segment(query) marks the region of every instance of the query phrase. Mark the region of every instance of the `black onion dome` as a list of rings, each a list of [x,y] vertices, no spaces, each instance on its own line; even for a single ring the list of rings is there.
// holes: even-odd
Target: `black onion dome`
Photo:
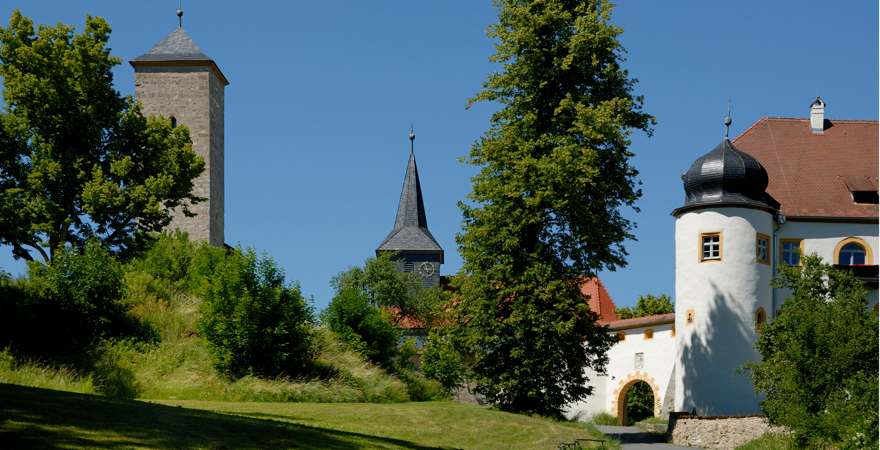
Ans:
[[[776,210],[779,204],[765,192],[769,181],[767,173],[763,166],[752,156],[735,148],[729,139],[725,138],[715,149],[695,160],[687,172],[682,176],[686,197],[684,206],[675,210],[674,215],[687,210],[702,206],[742,206]]]

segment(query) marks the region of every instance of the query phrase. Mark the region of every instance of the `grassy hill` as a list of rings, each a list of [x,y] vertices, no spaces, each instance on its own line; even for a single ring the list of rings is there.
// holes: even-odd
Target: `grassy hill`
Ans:
[[[566,423],[499,412],[475,406],[445,402],[399,403],[395,404],[341,403],[334,404],[180,401],[163,401],[159,404],[5,384],[0,384],[0,448],[188,448],[241,449],[256,448],[349,449],[369,448],[384,449],[555,449],[561,443],[599,435],[584,424]],[[618,448],[615,442],[607,448]]]

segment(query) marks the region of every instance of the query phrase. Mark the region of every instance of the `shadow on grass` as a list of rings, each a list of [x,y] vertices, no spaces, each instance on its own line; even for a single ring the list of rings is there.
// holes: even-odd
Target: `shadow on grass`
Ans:
[[[366,448],[393,449],[432,449],[406,441],[328,429],[154,404],[5,384],[0,384],[0,448],[128,448],[137,447],[160,448],[204,448],[227,449],[250,448],[353,449]]]

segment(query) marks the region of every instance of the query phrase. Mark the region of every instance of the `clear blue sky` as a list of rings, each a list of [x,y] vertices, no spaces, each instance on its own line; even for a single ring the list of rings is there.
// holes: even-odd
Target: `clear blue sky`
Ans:
[[[487,128],[492,104],[465,109],[466,101],[494,68],[487,60],[494,47],[483,31],[496,17],[490,0],[426,1],[392,1],[246,2],[186,0],[184,27],[206,54],[213,57],[231,82],[226,91],[226,241],[270,253],[320,309],[331,299],[330,278],[343,269],[364,262],[391,229],[406,165],[409,124],[415,123],[416,151],[431,231],[447,252],[443,274],[455,273],[461,265],[454,238],[462,221],[456,202],[467,194],[474,169],[457,161]],[[810,103],[819,94],[826,100],[829,118],[878,119],[878,7],[876,2],[764,1],[711,2],[701,1],[656,2],[628,1],[617,6],[614,19],[625,31],[621,39],[628,51],[627,69],[640,81],[635,91],[645,96],[647,110],[659,120],[653,138],[635,134],[632,146],[644,189],[640,214],[628,214],[638,222],[637,241],[628,243],[629,267],[601,275],[618,305],[631,305],[641,293],[674,293],[673,219],[668,213],[684,201],[679,173],[720,141],[728,97],[733,102],[733,134],[739,134],[762,116],[807,117]],[[15,6],[41,24],[69,23],[81,30],[85,14],[104,16],[112,26],[111,52],[127,61],[143,53],[176,27],[176,1],[93,1],[3,0],[0,11],[4,25]],[[115,70],[115,87],[125,94],[133,94],[132,69],[126,62]],[[0,267],[21,274],[23,265],[13,261],[8,248],[1,248]]]

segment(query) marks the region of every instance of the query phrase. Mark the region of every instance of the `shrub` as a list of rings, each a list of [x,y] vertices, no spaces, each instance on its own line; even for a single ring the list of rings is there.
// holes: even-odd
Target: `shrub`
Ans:
[[[591,422],[597,425],[619,425],[619,421],[618,418],[606,412],[597,413],[591,417]]]
[[[392,360],[396,353],[396,348],[400,335],[399,331],[391,321],[387,313],[370,304],[369,298],[360,290],[348,288],[342,288],[334,297],[322,317],[325,324],[356,351],[363,355],[372,362],[389,369]]]
[[[405,383],[409,396],[412,401],[430,401],[441,400],[447,398],[447,392],[441,384],[434,380],[428,379],[423,375],[413,370],[405,368],[398,368],[395,372],[398,378]]]
[[[257,258],[252,250],[243,253],[239,251],[230,254],[218,263],[210,280],[201,290],[203,306],[199,328],[216,360],[217,370],[235,379],[249,374],[268,377],[303,374],[308,368],[315,356],[312,332],[312,312],[297,286],[286,286],[283,273],[269,257]]]
[[[801,267],[785,267],[773,286],[790,289],[791,296],[784,301],[782,313],[762,329],[756,345],[762,356],[762,361],[749,365],[756,390],[767,396],[761,406],[772,423],[791,427],[796,445],[805,447],[877,448],[878,428],[878,315],[867,307],[866,299],[867,293],[862,283],[850,273],[825,264],[817,256],[804,256]]]
[[[14,351],[35,357],[66,358],[85,349],[99,339],[129,336],[148,339],[153,337],[153,332],[128,314],[128,307],[121,302],[123,295],[122,268],[118,261],[95,241],[89,241],[81,252],[69,248],[60,251],[49,265],[33,262],[29,266],[30,280],[0,281],[0,295],[4,317],[14,322],[5,327],[2,345],[9,345]]]
[[[447,392],[451,392],[465,380],[466,370],[461,354],[455,347],[451,336],[439,330],[433,330],[429,333],[422,357],[422,369],[426,377],[436,380],[445,388]]]

